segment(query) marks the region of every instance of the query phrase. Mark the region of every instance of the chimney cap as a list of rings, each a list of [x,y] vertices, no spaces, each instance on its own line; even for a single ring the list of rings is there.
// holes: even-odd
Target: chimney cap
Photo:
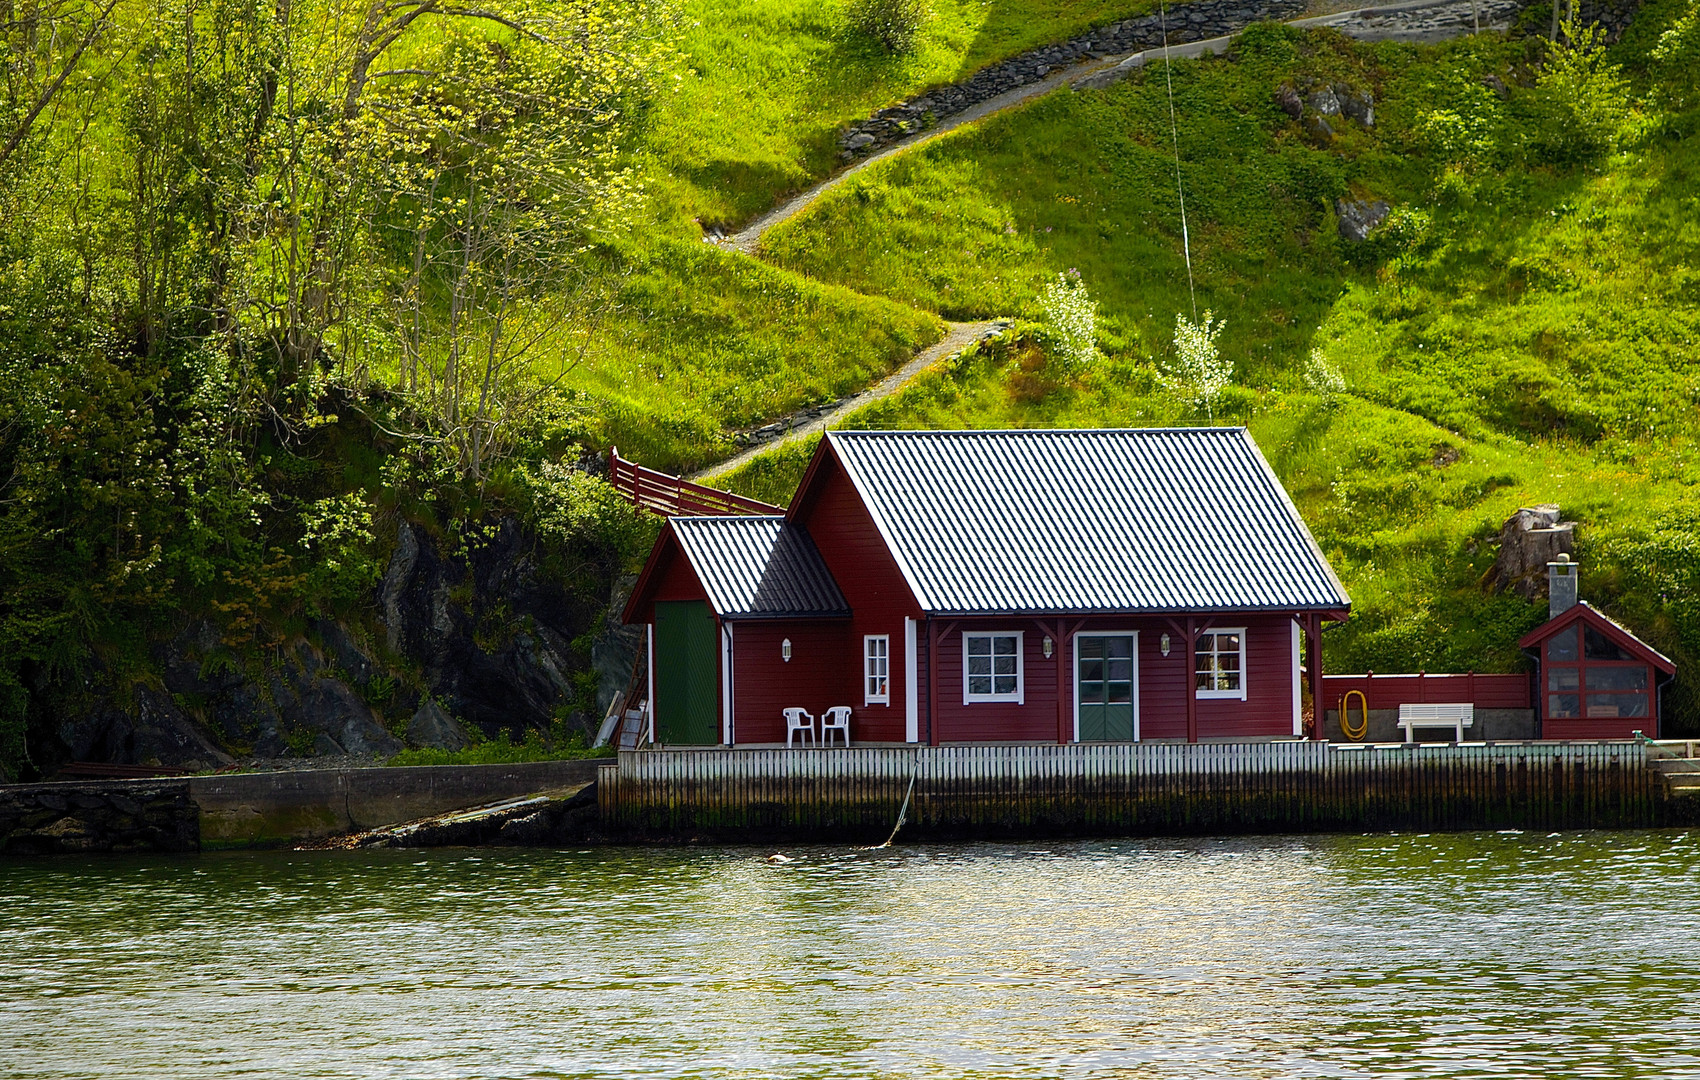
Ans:
[[[1554,561],[1561,564],[1570,562],[1571,558],[1569,554],[1564,552],[1560,552],[1556,556]]]

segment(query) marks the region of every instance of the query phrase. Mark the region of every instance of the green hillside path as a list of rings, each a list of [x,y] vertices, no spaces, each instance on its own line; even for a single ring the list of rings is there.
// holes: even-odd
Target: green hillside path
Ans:
[[[1110,84],[1149,63],[1165,58],[1161,48],[1081,62],[1044,79],[1009,91],[940,121],[937,125],[889,145],[774,207],[738,232],[718,242],[722,247],[753,255],[758,252],[761,238],[768,230],[800,214],[822,196],[865,169],[940,138],[961,127],[1021,105],[1066,86],[1092,88]],[[1358,40],[1433,43],[1468,34],[1476,29],[1507,29],[1520,5],[1516,0],[1410,0],[1404,3],[1361,8],[1288,20],[1287,25],[1299,28],[1332,28]],[[1170,46],[1167,51],[1169,59],[1188,59],[1225,52],[1238,33]]]
[[[960,352],[975,343],[993,336],[1009,325],[1004,319],[967,323],[949,323],[946,335],[939,341],[917,353],[909,362],[877,383],[843,402],[835,408],[774,438],[751,445],[733,457],[690,476],[693,481],[706,481],[738,469],[762,453],[818,435],[839,420],[872,403],[894,393],[931,365]]]
[[[819,198],[863,170],[938,139],[966,125],[1019,106],[1066,86],[1086,89],[1110,85],[1151,62],[1164,59],[1166,50],[1160,48],[1078,63],[1044,79],[1004,93],[942,120],[936,126],[905,138],[852,165],[778,205],[735,234],[717,242],[724,248],[759,258],[761,237],[770,229],[803,213]],[[1409,0],[1403,3],[1346,10],[1289,20],[1287,25],[1302,28],[1332,28],[1359,40],[1432,43],[1466,35],[1481,29],[1507,29],[1520,6],[1518,0]],[[998,332],[1009,320],[1000,319],[982,322],[950,323],[944,339],[922,350],[903,367],[833,409],[787,430],[781,435],[748,446],[732,457],[691,475],[691,479],[705,482],[734,471],[765,452],[814,436],[867,405],[896,392],[928,367]],[[1225,53],[1237,33],[1170,46],[1165,55],[1173,60]]]

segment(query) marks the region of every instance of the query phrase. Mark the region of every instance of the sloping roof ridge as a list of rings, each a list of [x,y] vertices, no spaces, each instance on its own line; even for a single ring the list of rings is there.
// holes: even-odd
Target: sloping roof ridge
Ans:
[[[1530,647],[1568,625],[1591,615],[1619,631],[1651,655],[1674,669],[1675,663],[1667,656],[1647,642],[1623,623],[1585,600],[1578,600],[1575,605],[1525,634],[1518,642],[1521,647]]]
[[[1257,445],[1248,428],[1242,427],[1237,429],[1242,435],[1248,446],[1254,459],[1291,517],[1317,565],[1333,584],[1339,596],[1350,603],[1350,596],[1308,527],[1286,489],[1274,472],[1272,467]]]

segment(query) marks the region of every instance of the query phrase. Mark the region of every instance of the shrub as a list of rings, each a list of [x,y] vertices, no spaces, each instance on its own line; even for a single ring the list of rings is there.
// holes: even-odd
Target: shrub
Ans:
[[[1680,112],[1700,105],[1700,2],[1696,2],[1660,36],[1651,56],[1657,81],[1655,95],[1665,107]]]
[[[1565,22],[1562,42],[1553,42],[1536,80],[1535,91],[1530,103],[1532,126],[1527,142],[1534,160],[1558,166],[1573,166],[1597,163],[1615,149],[1630,116],[1630,94],[1619,67],[1605,60],[1605,33],[1596,24],[1582,29],[1573,21]]]
[[[1094,361],[1098,355],[1096,341],[1097,303],[1091,298],[1078,270],[1071,268],[1048,283],[1042,294],[1041,301],[1044,313],[1044,344],[1049,355],[1057,360],[1065,371],[1077,371]]]
[[[1307,390],[1321,397],[1331,406],[1337,403],[1339,396],[1345,392],[1347,387],[1344,379],[1338,371],[1328,364],[1320,349],[1312,349],[1307,358],[1304,373],[1304,383]]]
[[[933,15],[927,0],[849,0],[845,15],[847,27],[853,32],[876,40],[888,51],[895,54],[904,54],[913,51],[918,41],[921,28]]]
[[[1231,381],[1233,364],[1221,356],[1217,339],[1227,323],[1214,321],[1213,311],[1207,310],[1201,322],[1194,323],[1177,312],[1174,340],[1175,354],[1167,375],[1168,386],[1195,408],[1202,407],[1213,421],[1218,400]]]

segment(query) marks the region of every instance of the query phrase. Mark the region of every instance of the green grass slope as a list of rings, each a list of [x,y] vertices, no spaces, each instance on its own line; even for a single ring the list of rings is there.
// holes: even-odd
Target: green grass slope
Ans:
[[[1580,522],[1585,593],[1690,667],[1700,659],[1700,366],[1700,144],[1687,121],[1628,118],[1624,148],[1591,164],[1566,160],[1570,130],[1554,122],[1549,97],[1530,87],[1535,46],[1484,39],[1424,50],[1269,30],[1251,35],[1232,59],[1176,65],[1174,88],[1200,306],[1228,318],[1221,344],[1237,375],[1214,419],[1250,425],[1355,598],[1352,623],[1327,635],[1333,670],[1515,670],[1517,635],[1545,617],[1542,607],[1482,589],[1498,524],[1520,505],[1553,500]],[[1038,288],[1062,269],[1077,267],[1101,304],[1099,342],[1107,356],[1077,378],[1056,375],[1036,348],[1006,347],[978,354],[858,416],[856,424],[887,427],[1177,424],[1208,419],[1166,392],[1163,377],[1176,313],[1189,309],[1162,70],[1105,91],[1059,94],[865,174],[766,241],[771,259],[820,279],[911,301],[955,318],[1011,309],[1039,315]],[[1274,105],[1278,86],[1314,79],[1348,82],[1376,93],[1378,125],[1319,144]],[[1381,197],[1413,213],[1366,249],[1339,240],[1331,208],[1337,196]],[[728,483],[773,498],[795,483],[800,452],[756,462]],[[1306,389],[1302,371],[1313,348],[1345,376],[1349,392],[1333,402]],[[1668,703],[1680,726],[1700,720],[1689,676]],[[1622,48],[1645,48],[1651,30],[1641,27]],[[1491,75],[1511,87],[1505,100],[1483,81]]]

